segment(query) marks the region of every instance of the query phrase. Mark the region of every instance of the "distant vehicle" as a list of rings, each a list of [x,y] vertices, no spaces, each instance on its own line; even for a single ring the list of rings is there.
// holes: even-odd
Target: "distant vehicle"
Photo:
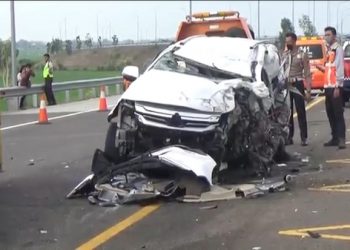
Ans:
[[[238,37],[242,38],[255,39],[255,36],[252,28],[247,22],[245,18],[240,17],[240,13],[237,11],[220,11],[216,13],[205,12],[197,13],[186,17],[186,21],[181,22],[180,26],[179,26],[176,38],[176,42],[192,36],[198,35],[215,36]]]
[[[324,73],[317,69],[315,65],[318,64],[324,65],[325,64],[326,56],[326,46],[325,42],[323,38],[319,36],[314,36],[312,37],[302,37],[298,38],[297,43],[296,42],[298,48],[302,49],[304,52],[308,54],[310,63],[310,68],[312,76],[312,89],[321,89],[321,91],[324,87]]]
[[[344,95],[343,96],[344,102],[348,102],[350,97],[350,40],[346,41],[345,41],[343,45],[344,55],[344,83],[343,87],[344,91]]]

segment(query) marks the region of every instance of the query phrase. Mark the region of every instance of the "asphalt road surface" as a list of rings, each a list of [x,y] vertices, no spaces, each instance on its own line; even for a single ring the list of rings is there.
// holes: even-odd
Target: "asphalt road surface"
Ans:
[[[102,147],[107,126],[106,113],[90,112],[55,120],[48,125],[28,125],[2,131],[4,154],[4,172],[0,173],[0,249],[94,249],[192,249],[204,249],[267,250],[293,249],[318,250],[335,250],[350,249],[350,220],[349,216],[350,198],[350,160],[346,160],[349,156],[350,144],[344,151],[333,148],[324,148],[322,144],[329,139],[329,127],[322,101],[308,110],[310,144],[307,148],[299,146],[298,130],[295,137],[295,145],[287,147],[290,153],[298,152],[310,157],[310,164],[297,179],[295,184],[289,191],[271,194],[255,199],[243,199],[205,204],[186,204],[174,202],[162,202],[145,206],[135,205],[107,208],[90,205],[86,199],[65,200],[65,195],[90,172],[91,159],[95,149]],[[37,116],[33,114],[10,114],[2,117],[4,127],[35,120]],[[215,209],[201,210],[200,206],[217,205]],[[345,112],[348,125],[350,121],[349,108]],[[327,186],[345,184],[335,189]]]

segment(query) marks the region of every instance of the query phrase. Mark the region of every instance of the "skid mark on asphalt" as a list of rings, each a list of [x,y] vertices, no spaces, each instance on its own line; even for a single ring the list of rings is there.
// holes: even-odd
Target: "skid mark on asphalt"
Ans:
[[[159,208],[160,206],[159,204],[155,204],[153,205],[149,205],[144,207],[122,221],[107,229],[90,240],[78,247],[76,250],[88,250],[97,248],[97,247],[106,242],[110,239],[126,229],[144,218]]]
[[[317,233],[321,231],[328,231],[346,229],[350,229],[350,225],[334,225],[336,226],[318,227],[312,228],[296,229],[280,231],[278,232],[280,235],[291,236],[298,236],[303,238],[306,237],[310,237],[310,234],[307,232],[313,233]],[[349,236],[345,235],[333,234],[318,234],[319,238],[329,239],[338,240],[343,240],[350,241],[350,234]]]

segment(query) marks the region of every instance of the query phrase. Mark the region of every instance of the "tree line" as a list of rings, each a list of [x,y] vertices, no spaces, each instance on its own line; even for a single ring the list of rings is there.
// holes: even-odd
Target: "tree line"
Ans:
[[[85,40],[82,41],[79,35],[75,38],[75,41],[71,40],[65,40],[65,41],[55,38],[53,38],[51,42],[46,43],[47,53],[53,54],[56,54],[64,50],[65,50],[68,55],[72,55],[74,45],[75,45],[75,49],[78,50],[82,49],[83,45],[90,50],[93,46],[93,39],[88,32],[85,37]],[[116,35],[112,35],[112,42],[113,46],[118,44],[118,39]],[[102,47],[102,41],[101,37],[99,37],[96,43],[98,47]]]
[[[281,21],[281,30],[279,33],[278,42],[278,46],[282,49],[284,49],[285,45],[285,36],[288,32],[292,32],[295,33],[295,29],[291,21],[287,18],[283,18]],[[299,27],[303,30],[304,36],[314,36],[318,35],[316,29],[309,16],[305,15],[301,15],[303,16],[298,20]]]

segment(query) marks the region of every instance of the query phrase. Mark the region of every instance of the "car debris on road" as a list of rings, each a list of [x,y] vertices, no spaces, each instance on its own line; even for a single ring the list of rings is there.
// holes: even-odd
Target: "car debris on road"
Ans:
[[[258,197],[268,193],[285,191],[289,183],[294,182],[294,176],[288,174],[282,177],[264,178],[260,181],[255,181],[246,184],[226,185],[221,185],[212,183],[212,172],[215,166],[215,162],[210,156],[198,151],[180,145],[166,147],[152,152],[144,154],[126,162],[115,164],[109,161],[100,150],[96,150],[93,160],[93,174],[89,175],[68,194],[66,198],[72,198],[78,195],[87,195],[89,203],[104,206],[115,206],[160,198],[168,198],[183,202],[193,203]]]

